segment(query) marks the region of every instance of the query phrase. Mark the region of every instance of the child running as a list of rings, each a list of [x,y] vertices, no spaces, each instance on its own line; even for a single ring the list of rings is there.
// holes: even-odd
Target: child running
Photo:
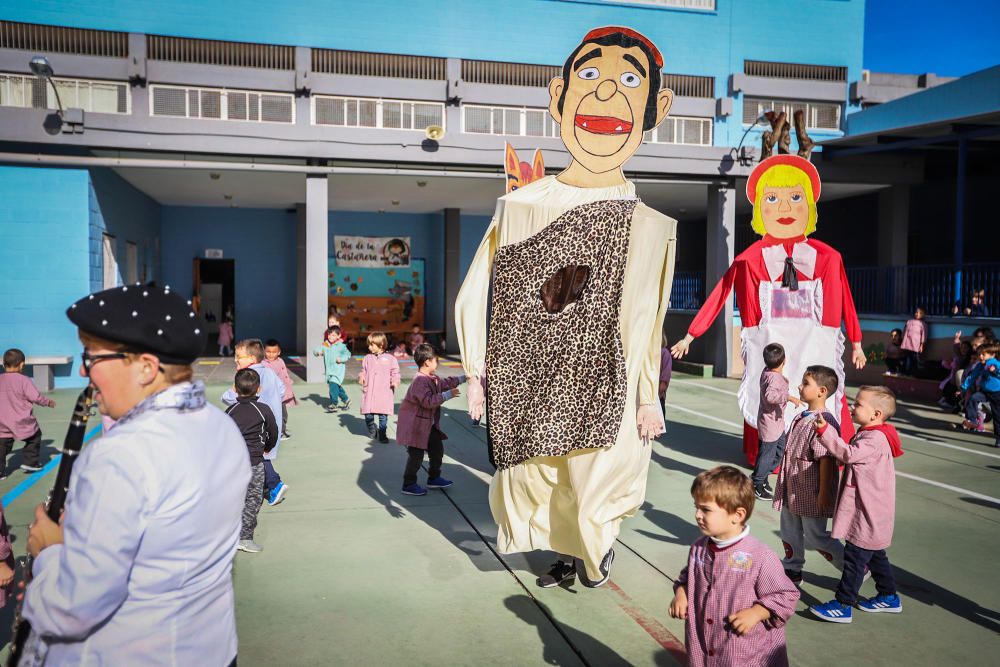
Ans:
[[[467,380],[464,375],[440,379],[435,373],[439,360],[430,344],[420,344],[414,351],[414,359],[419,369],[401,405],[397,423],[397,443],[407,447],[408,457],[404,472],[402,494],[420,496],[426,495],[427,489],[417,484],[417,473],[423,462],[425,450],[428,454],[430,463],[428,474],[427,488],[443,489],[451,486],[453,482],[442,477],[443,442],[447,437],[440,428],[440,406],[446,401],[460,395],[458,386]]]
[[[839,426],[834,416],[826,410],[826,400],[837,392],[839,382],[834,369],[817,365],[806,368],[798,393],[807,406],[807,410],[796,416],[791,425],[775,488],[773,507],[780,511],[780,532],[785,552],[782,562],[786,576],[795,584],[801,583],[806,548],[815,549],[841,571],[844,564],[844,545],[833,538],[827,528],[827,518],[832,518],[838,483],[837,461],[828,455],[812,424],[820,414],[839,432]]]
[[[226,408],[226,413],[236,422],[247,445],[252,473],[246,496],[239,542],[237,546],[239,550],[249,553],[259,553],[263,548],[253,540],[259,510],[263,501],[265,471],[264,467],[264,454],[272,450],[279,437],[275,416],[269,407],[257,399],[260,389],[260,375],[251,368],[244,368],[236,371],[234,385],[237,396],[236,402]]]
[[[788,665],[784,625],[794,612],[800,592],[784,574],[777,555],[749,533],[748,521],[754,508],[755,494],[751,480],[733,466],[721,466],[698,474],[691,488],[696,507],[695,518],[704,537],[698,539],[690,549],[687,567],[682,570],[674,585],[675,594],[668,611],[672,618],[686,619],[685,640],[689,666],[718,665],[780,667]]]
[[[853,404],[853,418],[860,428],[849,444],[840,439],[821,415],[817,416],[814,426],[822,444],[830,454],[845,465],[833,520],[833,537],[845,539],[844,568],[834,601],[809,607],[812,613],[826,622],[852,623],[852,607],[856,604],[861,611],[899,613],[902,609],[891,566],[884,550],[890,547],[894,524],[895,490],[894,458],[902,455],[899,436],[894,427],[886,423],[896,412],[896,400],[892,390],[883,386],[861,386]],[[868,566],[879,595],[858,601],[858,594]]]
[[[27,473],[40,471],[41,467],[39,460],[42,436],[39,424],[33,413],[33,405],[55,408],[55,401],[43,396],[28,377],[22,374],[26,359],[24,354],[20,349],[12,348],[5,351],[3,358],[4,373],[0,375],[0,466],[0,479],[6,478],[6,461],[16,439],[25,441],[20,469]]]
[[[760,378],[760,398],[757,425],[760,443],[752,475],[756,498],[769,500],[773,498],[767,476],[781,462],[786,440],[784,413],[786,404],[791,401],[797,406],[803,404],[800,400],[790,395],[788,381],[782,374],[785,363],[785,352],[783,346],[773,342],[764,348],[763,355],[765,366]]]
[[[314,350],[314,356],[323,356],[325,368],[325,379],[328,384],[330,402],[326,409],[329,414],[336,411],[338,407],[338,401],[342,401],[341,408],[345,410],[350,408],[351,400],[342,386],[346,370],[346,363],[351,357],[350,351],[344,343],[341,337],[341,328],[337,326],[331,326],[326,331],[324,344]]]
[[[380,443],[388,443],[387,428],[388,416],[394,412],[394,392],[400,383],[400,371],[398,362],[395,357],[387,352],[388,342],[387,336],[381,332],[372,332],[367,338],[369,354],[365,356],[358,379],[363,391],[361,410],[364,415],[369,435],[373,440],[377,437]],[[376,414],[378,418],[378,425],[376,428],[375,420]]]
[[[284,389],[281,408],[282,418],[282,427],[281,440],[290,439],[291,435],[288,426],[288,407],[298,405],[294,392],[292,380],[286,364],[281,357],[282,351],[279,341],[275,339],[270,339],[265,342],[264,350],[265,358],[262,363],[273,371],[283,383]]]

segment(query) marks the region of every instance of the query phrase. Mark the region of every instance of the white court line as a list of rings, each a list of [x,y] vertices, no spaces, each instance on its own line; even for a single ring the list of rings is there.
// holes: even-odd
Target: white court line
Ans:
[[[961,488],[903,472],[895,471],[897,476],[920,482],[941,488],[953,491],[960,494],[986,500],[1000,505],[1000,499]],[[721,419],[672,404],[671,408],[695,415],[701,418],[724,424],[734,428],[742,429],[742,425],[737,423]]]
[[[899,430],[901,436],[918,442],[930,444],[963,452],[998,459],[1000,459],[1000,454],[987,451],[975,450],[943,442],[939,440],[915,436]],[[689,385],[733,396],[739,395],[735,392],[691,381],[682,380],[677,382],[681,384]],[[670,407],[676,408],[679,406],[671,405]]]

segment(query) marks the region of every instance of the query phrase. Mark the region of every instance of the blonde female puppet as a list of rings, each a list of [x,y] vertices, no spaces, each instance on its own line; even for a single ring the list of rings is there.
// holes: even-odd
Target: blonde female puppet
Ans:
[[[821,183],[817,169],[806,159],[796,155],[778,154],[761,161],[748,178],[746,193],[753,208],[752,227],[762,238],[738,255],[690,324],[687,335],[672,348],[674,357],[684,357],[692,340],[705,333],[722,310],[734,288],[742,322],[742,356],[746,368],[737,398],[744,417],[744,451],[751,466],[759,449],[756,422],[759,400],[759,380],[763,367],[763,348],[774,341],[783,345],[786,353],[785,375],[794,388],[808,365],[824,365],[836,370],[840,389],[829,399],[828,410],[841,417],[842,437],[849,438],[854,432],[843,389],[845,340],[840,326],[843,321],[852,347],[852,361],[859,370],[867,360],[862,350],[860,326],[840,254],[830,246],[809,237],[816,229]],[[790,419],[795,408],[787,406],[786,419]]]
[[[493,219],[471,265],[456,302],[456,329],[469,384],[469,413],[475,420],[483,411],[482,381],[488,378],[490,459],[497,468],[490,486],[490,508],[498,526],[497,546],[504,553],[551,549],[560,559],[537,582],[545,588],[579,576],[584,587],[600,586],[609,579],[620,522],[643,505],[652,439],[664,430],[658,395],[661,331],[673,275],[676,222],[641,203],[621,167],[642,143],[643,133],[659,125],[671,107],[672,91],[660,88],[661,54],[648,38],[626,27],[606,27],[590,31],[565,61],[561,75],[550,82],[550,110],[572,161],[559,175],[543,177],[499,198]]]

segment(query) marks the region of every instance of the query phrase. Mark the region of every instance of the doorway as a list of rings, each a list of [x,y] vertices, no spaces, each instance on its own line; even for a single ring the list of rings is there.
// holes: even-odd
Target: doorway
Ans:
[[[235,259],[214,259],[194,258],[193,263],[193,279],[195,302],[198,306],[198,311],[206,320],[208,327],[207,346],[206,353],[215,354],[218,350],[218,339],[219,325],[227,316],[232,322],[234,333],[237,328],[235,316]]]

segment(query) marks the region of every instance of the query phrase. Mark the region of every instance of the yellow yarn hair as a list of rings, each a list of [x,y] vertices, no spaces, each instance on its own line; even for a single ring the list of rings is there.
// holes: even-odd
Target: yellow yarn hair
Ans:
[[[808,221],[803,235],[808,236],[815,231],[818,218],[816,204],[809,177],[802,169],[789,165],[780,164],[767,169],[758,181],[756,187],[752,220],[752,228],[759,236],[765,236],[766,230],[760,212],[760,204],[762,195],[765,189],[777,187],[789,187],[802,186],[809,202],[809,212]]]

